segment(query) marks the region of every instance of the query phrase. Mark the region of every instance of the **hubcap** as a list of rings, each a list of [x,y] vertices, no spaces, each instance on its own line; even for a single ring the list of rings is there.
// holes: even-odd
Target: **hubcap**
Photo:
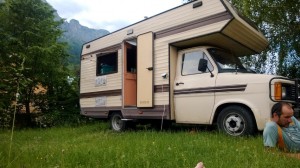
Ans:
[[[114,129],[118,131],[119,130],[121,129],[122,125],[122,121],[120,117],[116,116],[114,116],[113,119],[112,124]]]
[[[230,115],[225,121],[225,123],[224,123],[227,130],[230,134],[236,134],[234,135],[242,133],[245,127],[243,118],[242,118],[238,115]]]

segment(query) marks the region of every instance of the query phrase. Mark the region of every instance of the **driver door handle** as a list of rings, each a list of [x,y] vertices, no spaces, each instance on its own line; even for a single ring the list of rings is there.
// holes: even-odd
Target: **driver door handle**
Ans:
[[[180,83],[176,83],[176,86],[179,86],[181,84],[185,84],[182,82],[178,82]]]
[[[154,70],[153,69],[153,67],[147,67],[149,68],[145,68],[148,69],[150,71]]]

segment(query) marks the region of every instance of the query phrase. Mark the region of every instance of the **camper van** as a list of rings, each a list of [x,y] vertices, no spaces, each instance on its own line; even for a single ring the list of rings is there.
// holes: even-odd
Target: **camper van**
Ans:
[[[297,81],[278,76],[258,74],[244,67],[239,58],[259,53],[268,47],[268,41],[253,23],[243,16],[226,0],[194,0],[141,21],[84,44],[82,48],[80,78],[80,103],[82,115],[95,118],[109,119],[112,129],[116,131],[124,131],[130,122],[130,126],[138,121],[148,121],[165,123],[169,122],[183,124],[217,125],[220,130],[228,134],[235,136],[254,134],[258,130],[262,130],[270,117],[270,110],[273,104],[278,101],[287,101],[297,106],[298,100],[298,85]]]

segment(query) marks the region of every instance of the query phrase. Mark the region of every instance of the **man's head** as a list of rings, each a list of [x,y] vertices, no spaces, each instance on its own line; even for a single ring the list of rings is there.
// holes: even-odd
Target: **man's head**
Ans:
[[[294,115],[294,112],[291,105],[289,103],[283,102],[279,102],[275,104],[274,104],[271,111],[272,119],[275,122],[280,126],[283,127],[288,127],[289,125],[292,121],[291,117]]]

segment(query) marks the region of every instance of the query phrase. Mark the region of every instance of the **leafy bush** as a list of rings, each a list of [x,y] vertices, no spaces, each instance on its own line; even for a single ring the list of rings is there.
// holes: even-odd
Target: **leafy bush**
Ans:
[[[12,112],[10,110],[6,109],[0,109],[0,128],[9,128],[11,126],[12,118]]]
[[[57,111],[46,113],[41,113],[33,118],[33,120],[36,126],[44,128],[48,127],[59,126],[67,126],[65,125],[71,126],[75,126],[85,124],[92,121],[90,120],[92,119],[85,117],[81,116],[79,112],[79,109],[73,109],[75,110],[71,112],[65,111]]]

